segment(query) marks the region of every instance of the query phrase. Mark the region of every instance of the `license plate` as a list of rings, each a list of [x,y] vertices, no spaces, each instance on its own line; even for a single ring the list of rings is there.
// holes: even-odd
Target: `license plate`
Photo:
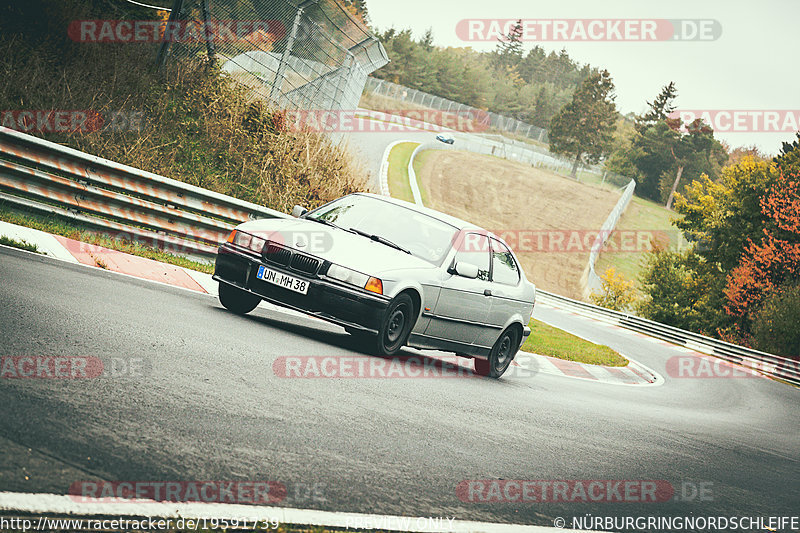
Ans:
[[[257,278],[264,281],[301,294],[307,294],[309,282],[268,268],[262,265],[258,267]]]

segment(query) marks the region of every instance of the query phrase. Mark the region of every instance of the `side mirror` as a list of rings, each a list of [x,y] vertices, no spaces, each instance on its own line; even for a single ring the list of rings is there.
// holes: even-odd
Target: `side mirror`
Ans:
[[[479,270],[477,266],[469,263],[461,262],[456,262],[454,269],[456,274],[463,277],[473,279],[478,278]]]
[[[292,210],[291,215],[296,218],[301,216],[308,212],[308,211],[309,210],[304,207],[299,205],[295,205]]]

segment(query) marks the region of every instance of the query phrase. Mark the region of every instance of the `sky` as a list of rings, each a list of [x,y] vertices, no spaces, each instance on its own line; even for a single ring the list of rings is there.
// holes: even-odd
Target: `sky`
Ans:
[[[732,115],[714,114],[717,126],[715,136],[735,147],[755,144],[765,153],[777,154],[782,141],[794,140],[794,133],[782,129],[800,120],[800,58],[796,55],[800,41],[800,0],[764,0],[747,2],[740,0],[672,0],[665,2],[650,0],[568,0],[545,2],[524,0],[366,0],[372,26],[380,30],[410,28],[416,39],[431,27],[435,44],[441,46],[471,46],[477,50],[493,50],[497,42],[468,41],[456,28],[459,21],[478,19],[634,19],[707,20],[706,24],[722,30],[717,39],[677,41],[580,42],[572,39],[546,42],[534,42],[544,30],[534,22],[530,41],[524,44],[526,52],[537,43],[547,51],[565,49],[573,60],[609,70],[616,85],[617,107],[622,114],[643,112],[664,85],[673,80],[678,90],[677,107],[683,110],[713,110],[730,111]],[[747,111],[781,111],[778,120],[780,132],[757,132],[751,123],[770,117],[761,113],[747,117]],[[721,132],[736,116],[732,112],[739,112],[740,131]]]

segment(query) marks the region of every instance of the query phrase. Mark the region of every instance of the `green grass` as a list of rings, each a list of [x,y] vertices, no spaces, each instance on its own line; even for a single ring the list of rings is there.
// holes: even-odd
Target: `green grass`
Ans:
[[[4,235],[0,236],[0,245],[8,246],[36,253],[42,253],[35,244],[29,243],[27,241],[14,239]]]
[[[408,165],[411,155],[419,143],[413,142],[401,143],[393,147],[389,155],[388,178],[389,191],[392,197],[414,203],[413,195],[409,184]]]
[[[425,150],[418,153],[414,161],[413,167],[415,172],[418,176],[427,163],[429,158],[438,150]],[[429,196],[427,191],[423,184],[418,178],[418,185],[423,204],[423,205],[430,206]]]
[[[33,228],[53,234],[138,256],[210,274],[214,273],[212,264],[199,262],[165,252],[155,248],[138,243],[116,239],[90,231],[84,227],[61,220],[57,218],[13,211],[0,204],[0,220],[22,226]],[[101,265],[97,265],[102,268],[108,268]]]
[[[672,223],[671,219],[679,216],[675,212],[668,210],[659,204],[634,196],[619,221],[616,230],[621,231],[648,231],[665,232],[669,237],[669,249],[676,249],[687,245],[680,232]],[[602,252],[599,257],[595,269],[598,274],[602,274],[609,267],[613,266],[618,272],[623,274],[627,279],[636,281],[638,291],[638,277],[644,266],[647,253],[647,249],[639,251],[631,252]],[[614,234],[610,237],[614,239]]]
[[[607,346],[593,343],[537,320],[533,318],[530,322],[531,333],[523,345],[521,350],[572,361],[597,365],[612,366],[624,366],[628,365],[628,360]]]

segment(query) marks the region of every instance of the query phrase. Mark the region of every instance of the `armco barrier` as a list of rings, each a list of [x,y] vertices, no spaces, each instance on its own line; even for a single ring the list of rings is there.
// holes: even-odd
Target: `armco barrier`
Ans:
[[[0,126],[0,187],[8,192],[0,194],[0,201],[38,211],[67,217],[108,232],[124,232],[134,237],[145,238],[162,247],[180,247],[183,254],[211,258],[215,253],[217,244],[222,241],[235,224],[252,218],[290,218],[286,214],[88,154]],[[662,339],[748,367],[800,386],[800,362],[735,345],[638,317],[585,303],[538,289],[536,300],[605,322]]]
[[[748,367],[768,375],[782,379],[793,384],[800,385],[800,361],[790,359],[743,347],[649,320],[586,303],[537,289],[537,302],[541,302],[607,323],[635,331]],[[440,143],[423,143],[414,150],[408,165],[409,180],[416,203],[422,204],[417,185],[417,180],[413,165],[416,154],[427,149],[436,149],[445,150],[454,148]],[[607,230],[606,238],[614,228],[619,217],[629,202],[636,183],[632,179],[615,208],[602,228]],[[593,263],[596,259],[596,252],[590,262],[589,266],[593,272]],[[596,243],[594,248],[599,248],[602,243]]]
[[[800,385],[800,361],[770,354],[729,343],[632,315],[582,302],[537,289],[537,303],[543,303],[611,324],[667,341],[738,364],[748,367],[770,376],[782,379],[796,385]]]
[[[0,126],[0,191],[0,201],[27,209],[68,218],[87,226],[114,234],[123,234],[134,240],[143,241],[163,249],[180,251],[184,255],[208,260],[214,256],[217,247],[238,223],[254,218],[284,218],[288,215],[254,204],[88,154]]]

